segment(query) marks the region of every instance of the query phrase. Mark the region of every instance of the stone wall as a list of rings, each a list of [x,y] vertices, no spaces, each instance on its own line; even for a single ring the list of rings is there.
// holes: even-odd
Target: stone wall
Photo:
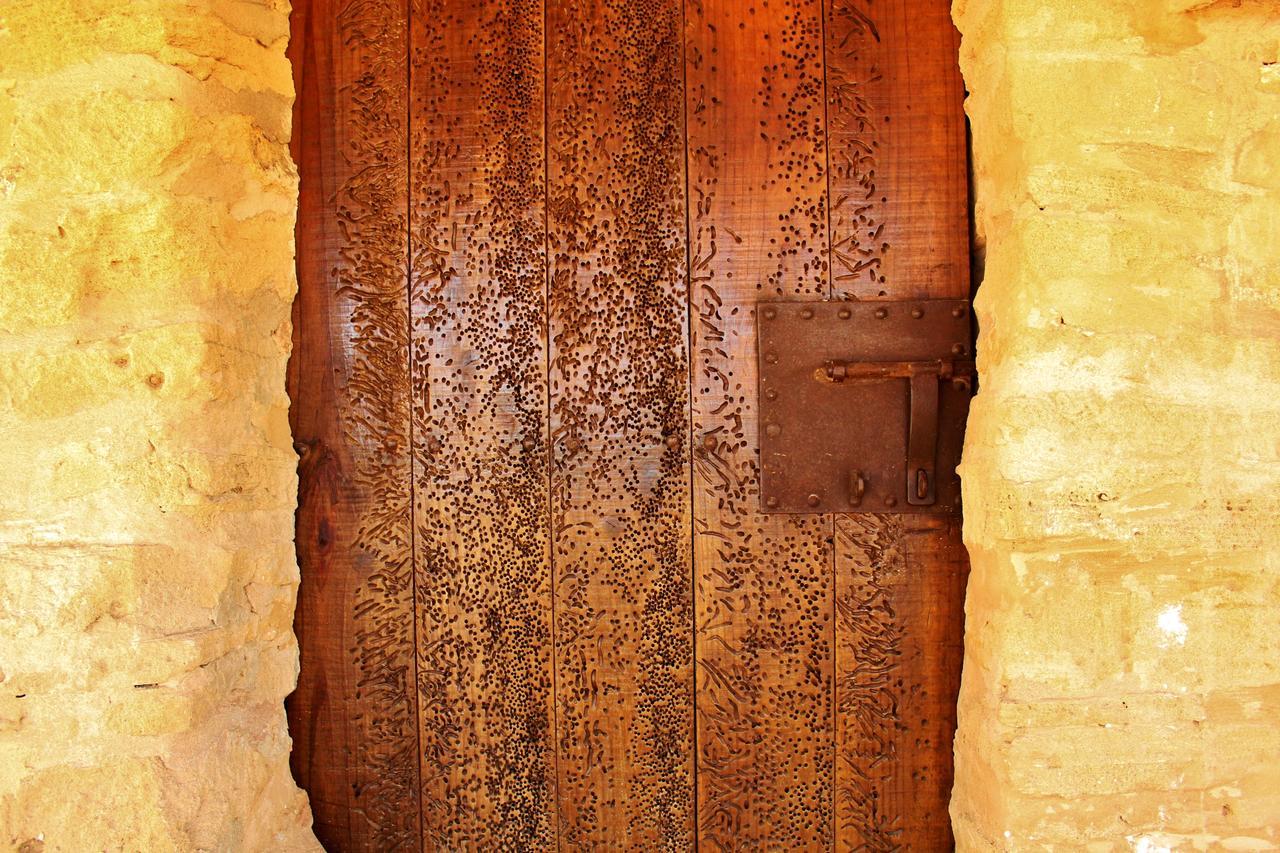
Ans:
[[[314,846],[305,798],[291,780],[282,700],[295,683],[297,657],[290,625],[297,575],[291,538],[295,483],[284,383],[294,279],[291,248],[297,181],[287,150],[293,85],[285,53],[287,0],[0,0],[0,574],[0,850],[288,850]]]
[[[979,297],[981,393],[972,412],[964,463],[966,535],[972,558],[953,816],[961,849],[1276,849],[1280,841],[1280,238],[1280,6],[1273,0],[961,0],[956,6],[973,129],[979,229],[989,253]]]

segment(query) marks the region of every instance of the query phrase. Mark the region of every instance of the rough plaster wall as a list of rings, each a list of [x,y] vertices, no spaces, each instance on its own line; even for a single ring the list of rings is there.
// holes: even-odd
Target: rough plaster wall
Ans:
[[[985,281],[979,291],[981,393],[973,410],[964,462],[966,537],[972,559],[953,815],[961,849],[1276,849],[1280,841],[1280,215],[1280,6],[1273,0],[963,0],[956,5],[974,136],[979,228],[989,248]]]
[[[284,850],[314,847],[305,798],[291,780],[283,699],[295,683],[296,649],[290,626],[297,577],[292,545],[292,514],[296,493],[284,381],[294,280],[291,254],[297,180],[287,153],[292,85],[285,52],[287,0],[0,0],[0,550],[0,850]]]

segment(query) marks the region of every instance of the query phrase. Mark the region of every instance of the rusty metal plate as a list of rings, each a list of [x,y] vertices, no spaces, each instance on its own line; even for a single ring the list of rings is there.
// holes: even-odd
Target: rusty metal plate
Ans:
[[[966,299],[859,302],[762,302],[757,306],[762,511],[783,513],[864,512],[939,514],[958,513],[960,506],[958,466],[973,382],[970,306]]]

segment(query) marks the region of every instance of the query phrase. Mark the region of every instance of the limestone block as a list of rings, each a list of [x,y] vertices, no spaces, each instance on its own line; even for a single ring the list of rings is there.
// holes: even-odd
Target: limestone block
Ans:
[[[283,700],[296,682],[297,656],[291,625],[297,574],[292,547],[296,460],[289,439],[283,369],[288,352],[296,178],[287,150],[292,90],[286,58],[288,4],[277,0],[54,0],[38,3],[0,3],[0,426],[0,733],[0,848],[27,850],[317,850],[305,797],[292,782]]]
[[[1276,102],[1267,70],[1280,46],[1280,19],[1272,2],[966,0],[956,5],[973,130],[978,232],[986,251],[986,277],[978,291],[980,393],[972,409],[962,467],[966,539],[972,559],[952,812],[959,849],[1216,849],[1259,850],[1280,848],[1280,731],[1272,723],[1280,713],[1280,585],[1280,316],[1280,264],[1275,263],[1280,202],[1274,179]]]

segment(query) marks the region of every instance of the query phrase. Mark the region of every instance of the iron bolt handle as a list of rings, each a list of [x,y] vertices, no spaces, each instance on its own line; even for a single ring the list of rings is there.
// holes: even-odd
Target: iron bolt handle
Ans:
[[[849,501],[851,505],[856,506],[860,505],[865,494],[866,488],[866,481],[860,469],[855,469],[850,472],[850,496]]]
[[[974,371],[973,360],[939,361],[914,362],[830,361],[816,371],[815,379],[838,383],[848,380],[879,380],[911,377],[924,374],[933,375],[943,379],[951,378],[964,379],[972,375]]]

